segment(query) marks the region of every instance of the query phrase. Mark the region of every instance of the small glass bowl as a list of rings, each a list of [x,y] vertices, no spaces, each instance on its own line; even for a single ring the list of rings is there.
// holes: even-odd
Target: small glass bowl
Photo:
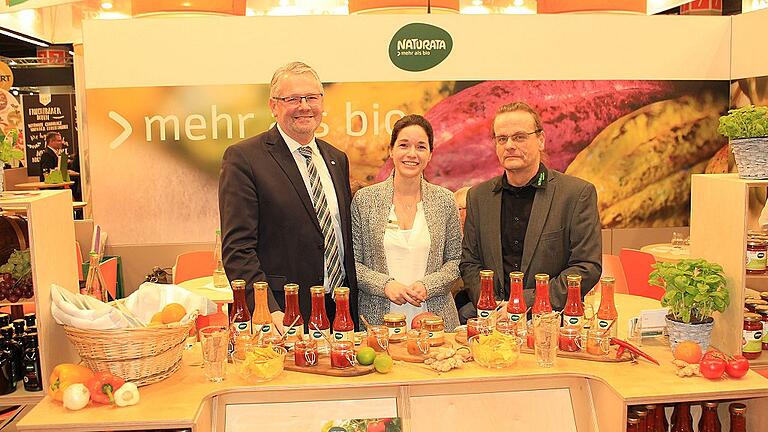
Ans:
[[[254,343],[244,347],[245,353],[244,359],[238,359],[236,356],[234,360],[235,367],[239,375],[248,382],[264,382],[272,380],[283,372],[284,368],[284,363],[287,351],[283,346],[260,346]]]

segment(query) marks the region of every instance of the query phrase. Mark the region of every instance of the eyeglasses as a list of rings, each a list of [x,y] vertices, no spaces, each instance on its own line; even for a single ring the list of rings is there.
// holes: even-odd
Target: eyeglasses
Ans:
[[[510,140],[517,144],[521,144],[527,141],[530,137],[532,135],[542,132],[541,128],[531,132],[518,132],[512,135],[499,135],[493,136],[493,139],[496,144],[500,146],[504,146]]]
[[[312,106],[319,105],[322,100],[323,94],[311,94],[304,96],[298,96],[276,97],[272,97],[272,99],[280,101],[290,106],[297,106],[301,104],[302,100],[305,100],[307,104]]]

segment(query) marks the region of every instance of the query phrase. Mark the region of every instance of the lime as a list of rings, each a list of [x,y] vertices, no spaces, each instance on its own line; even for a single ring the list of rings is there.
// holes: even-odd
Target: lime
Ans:
[[[385,354],[381,354],[375,357],[374,364],[375,368],[377,372],[382,373],[388,373],[392,368],[393,364],[393,360],[389,355]]]
[[[365,366],[373,364],[376,357],[376,353],[373,348],[369,347],[361,348],[356,357],[358,363]]]

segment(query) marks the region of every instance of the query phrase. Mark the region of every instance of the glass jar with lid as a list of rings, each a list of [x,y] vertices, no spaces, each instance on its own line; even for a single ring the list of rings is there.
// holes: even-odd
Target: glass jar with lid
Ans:
[[[406,319],[405,314],[399,313],[388,313],[383,316],[384,325],[388,328],[389,338],[389,342],[403,342],[406,338]]]
[[[747,241],[746,256],[746,274],[764,274],[766,271],[766,255],[768,251],[768,243],[762,240],[752,238]]]
[[[445,333],[444,322],[441,317],[431,317],[425,318],[422,322],[423,328],[429,332],[430,346],[439,346],[444,344],[445,340]]]

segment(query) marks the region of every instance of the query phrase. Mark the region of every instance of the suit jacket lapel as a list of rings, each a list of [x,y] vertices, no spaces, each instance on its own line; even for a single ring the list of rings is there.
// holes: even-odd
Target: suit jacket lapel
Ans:
[[[502,257],[501,232],[501,177],[497,177],[497,182],[493,187],[489,202],[486,203],[480,214],[483,215],[485,220],[480,225],[481,229],[487,229],[488,235],[485,243],[490,245],[491,263],[492,267],[495,271],[495,275],[502,288],[504,284],[503,266]]]
[[[267,141],[268,145],[268,151],[287,176],[309,215],[317,229],[321,231],[315,210],[303,179],[299,171],[293,156],[289,151],[286,143],[285,143],[276,126],[269,130],[269,135]]]
[[[524,246],[521,265],[522,272],[527,275],[532,258],[537,246],[550,210],[556,187],[556,182],[554,182],[550,173],[546,187],[537,189],[535,195],[532,207],[531,213],[524,241]]]

